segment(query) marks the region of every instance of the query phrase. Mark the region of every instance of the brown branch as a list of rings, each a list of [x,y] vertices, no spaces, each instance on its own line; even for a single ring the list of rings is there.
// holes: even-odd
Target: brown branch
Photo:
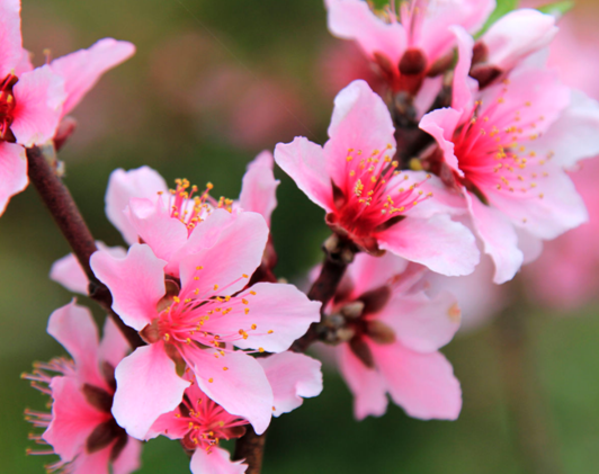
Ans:
[[[261,435],[257,435],[251,426],[248,426],[245,435],[237,441],[233,459],[238,460],[243,460],[243,458],[248,466],[245,474],[260,474],[262,466],[263,457],[266,439],[266,432]]]
[[[88,278],[89,282],[89,296],[97,302],[111,317],[125,336],[133,349],[145,344],[136,331],[125,324],[112,309],[112,297],[107,287],[96,278],[90,266],[90,258],[97,249],[96,243],[75,202],[68,189],[56,174],[57,164],[54,149],[50,147],[35,147],[27,149],[28,172],[30,181],[36,189],[71,248]]]

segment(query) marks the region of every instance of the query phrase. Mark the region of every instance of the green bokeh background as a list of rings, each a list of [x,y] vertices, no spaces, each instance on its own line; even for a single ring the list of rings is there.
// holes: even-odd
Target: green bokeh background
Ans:
[[[42,48],[49,47],[54,57],[93,43],[98,38],[110,36],[135,42],[139,54],[108,75],[74,114],[79,119],[81,139],[76,135],[59,157],[68,164],[66,181],[96,237],[112,245],[121,243],[120,236],[105,219],[103,197],[110,172],[117,167],[132,168],[147,164],[160,171],[170,181],[179,176],[199,184],[212,180],[217,194],[237,197],[246,163],[261,149],[231,147],[205,123],[171,106],[164,98],[165,92],[150,79],[159,61],[157,53],[173,37],[187,31],[208,38],[214,56],[250,71],[255,81],[267,75],[292,78],[310,121],[308,131],[289,114],[287,119],[297,134],[309,134],[313,140],[323,142],[332,105],[330,96],[323,92],[314,65],[324,47],[334,42],[327,32],[322,0],[83,0],[23,0],[24,45],[36,53],[37,62],[43,61]],[[399,408],[391,405],[386,416],[357,423],[352,419],[351,396],[335,372],[326,372],[323,396],[306,402],[302,408],[275,421],[270,429],[264,471],[268,474],[362,472],[416,474],[510,474],[525,473],[506,408],[500,370],[501,353],[494,325],[459,337],[445,350],[464,388],[464,410],[458,422],[423,422],[407,418]],[[70,300],[71,295],[47,278],[51,263],[69,251],[32,189],[14,198],[0,224],[0,473],[40,474],[47,459],[25,456],[29,427],[22,418],[24,408],[42,409],[45,399],[18,377],[36,360],[47,360],[64,350],[44,332],[49,313]],[[593,306],[567,317],[539,312],[530,316],[531,335],[530,354],[543,388],[550,417],[548,424],[566,474],[589,474],[599,471],[599,319]],[[321,211],[311,204],[283,174],[277,173],[282,181],[278,194],[279,206],[273,217],[273,231],[280,256],[278,274],[294,281],[319,260],[319,245],[327,234]],[[144,451],[142,474],[188,472],[188,462],[177,443],[162,439],[150,442]],[[104,125],[91,139],[85,129],[94,128],[99,115]],[[180,83],[173,76],[173,89]]]

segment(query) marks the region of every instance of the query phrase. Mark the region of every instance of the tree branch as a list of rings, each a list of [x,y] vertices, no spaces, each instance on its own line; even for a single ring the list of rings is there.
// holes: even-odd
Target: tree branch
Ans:
[[[238,460],[244,459],[248,466],[245,474],[260,474],[262,466],[266,437],[266,432],[261,435],[257,435],[250,424],[244,436],[237,441],[234,454],[233,459]]]
[[[112,318],[129,342],[133,349],[145,344],[135,330],[126,325],[112,309],[112,297],[107,287],[96,278],[90,266],[90,258],[97,249],[95,241],[68,189],[56,174],[57,162],[54,149],[49,145],[48,147],[34,147],[26,150],[27,155],[29,179],[38,192],[40,196],[69,245],[88,278],[89,282],[89,296],[97,302]]]

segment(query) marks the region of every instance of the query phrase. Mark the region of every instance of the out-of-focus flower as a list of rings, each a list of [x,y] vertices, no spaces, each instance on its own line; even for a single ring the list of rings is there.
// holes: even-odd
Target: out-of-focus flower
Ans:
[[[597,278],[599,274],[599,254],[596,243],[596,237],[599,230],[599,190],[596,183],[599,178],[599,160],[596,158],[582,163],[579,170],[570,173],[577,189],[581,194],[589,210],[590,218],[588,222],[545,245],[542,256],[535,262],[524,268],[524,274],[532,299],[546,306],[563,310],[574,310],[597,297]]]
[[[138,349],[117,367],[116,376],[118,384],[113,411],[118,421],[133,436],[145,438],[152,423],[162,414],[173,410],[180,402],[189,382],[179,376],[186,366],[192,370],[202,391],[232,414],[241,416],[251,422],[257,432],[264,432],[272,415],[273,393],[262,367],[254,358],[242,351],[234,351],[232,347],[277,353],[287,350],[293,341],[305,333],[311,323],[320,320],[319,303],[309,301],[305,295],[291,285],[262,283],[246,288],[248,280],[261,262],[269,232],[263,217],[257,213],[216,209],[205,221],[199,222],[191,231],[183,225],[184,234],[178,235],[164,219],[157,223],[150,219],[146,222],[157,242],[164,242],[164,248],[134,243],[124,260],[115,258],[107,252],[99,251],[91,258],[92,269],[99,279],[108,286],[113,297],[113,308],[126,324],[136,329],[149,345]],[[158,258],[152,250],[169,253],[169,249],[176,249],[169,261]],[[178,238],[185,239],[182,246]],[[169,244],[169,236],[175,241]]]
[[[448,275],[463,275],[472,272],[479,259],[479,254],[472,234],[466,227],[451,220],[448,214],[453,208],[453,196],[446,193],[440,180],[425,173],[397,170],[398,163],[391,158],[395,155],[394,127],[389,113],[382,99],[372,91],[364,81],[355,81],[337,95],[329,135],[330,139],[323,148],[300,136],[289,144],[278,144],[275,151],[276,162],[311,200],[326,210],[326,223],[337,233],[350,239],[361,249],[375,255],[386,250],[412,261],[426,265],[434,271]]]
[[[161,46],[154,54],[153,75],[156,85],[161,92],[158,96],[169,109],[176,113],[183,113],[198,124],[200,132],[224,140],[227,144],[251,151],[270,146],[278,140],[290,138],[310,127],[313,121],[299,87],[294,78],[257,72],[249,69],[211,36],[194,33],[181,33]]]
[[[595,105],[590,99],[571,94],[568,88],[559,83],[554,73],[524,64],[515,70],[502,82],[478,92],[475,82],[468,74],[472,57],[472,39],[465,31],[455,28],[459,41],[460,57],[454,78],[452,107],[431,112],[424,117],[420,126],[437,140],[438,148],[430,150],[426,158],[430,168],[464,196],[476,231],[483,242],[485,251],[496,264],[495,283],[502,283],[511,279],[525,260],[524,245],[531,239],[550,240],[586,221],[587,213],[584,204],[564,170],[582,158],[594,155],[589,152],[597,146],[597,138],[589,132],[589,126],[599,115],[593,112]]]
[[[29,59],[29,54],[22,46],[20,12],[20,0],[1,0],[0,5],[0,37],[2,52],[0,56],[0,214],[4,211],[9,199],[27,186],[27,166],[24,148],[43,144],[53,139],[57,131],[60,121],[82,98],[104,72],[120,63],[133,54],[135,48],[129,43],[106,39],[100,41],[89,49],[76,52],[53,61],[34,70]]]
[[[356,418],[362,419],[370,415],[379,416],[385,413],[387,405],[386,393],[412,417],[424,419],[457,419],[462,404],[460,384],[454,376],[452,366],[438,350],[452,339],[460,324],[460,310],[454,297],[443,291],[432,299],[424,292],[426,269],[389,254],[378,258],[359,253],[326,311],[332,321],[341,317],[343,324],[337,331],[338,337],[344,342],[337,348],[340,370],[354,396],[354,411]]]
[[[162,415],[151,428],[150,436],[164,435],[172,439],[181,439],[185,449],[192,453],[191,462],[191,471],[195,474],[236,474],[245,472],[247,466],[240,461],[231,462],[227,451],[219,447],[220,440],[228,440],[242,437],[249,422],[238,416],[230,414],[206,395],[195,382],[189,370],[185,376],[191,384],[187,390],[180,406],[172,412]],[[262,365],[273,390],[274,404],[272,408],[274,417],[291,411],[301,405],[304,397],[314,397],[322,392],[322,376],[319,362],[302,354],[285,352],[264,358],[259,358],[258,362]]]
[[[368,2],[361,0],[324,0],[328,10],[328,21],[329,29],[333,35],[345,39],[355,40],[370,60],[377,64],[386,80],[395,92],[405,91],[413,95],[417,93],[426,77],[437,75],[450,67],[452,60],[451,50],[455,47],[455,38],[450,29],[454,25],[460,25],[473,34],[479,30],[495,7],[495,0],[462,0],[426,1],[416,0],[402,3],[398,13],[394,1],[381,10],[372,10]]]
[[[89,310],[73,302],[55,311],[49,319],[48,332],[68,350],[74,360],[55,359],[48,363],[36,363],[34,373],[24,375],[35,388],[52,397],[52,410],[51,414],[26,410],[26,416],[35,427],[46,428],[42,436],[32,436],[40,445],[50,445],[54,451],[32,450],[29,454],[58,454],[61,460],[48,466],[49,471],[73,474],[128,474],[138,469],[140,465],[141,443],[130,437],[116,422],[111,413],[112,404],[116,386],[114,375],[115,367],[127,353],[128,344],[112,321],[106,320],[102,342],[98,342],[97,328]]]

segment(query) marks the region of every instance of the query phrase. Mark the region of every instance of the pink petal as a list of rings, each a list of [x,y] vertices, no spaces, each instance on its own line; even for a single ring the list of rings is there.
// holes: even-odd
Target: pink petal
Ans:
[[[76,258],[72,253],[54,262],[50,272],[50,278],[72,292],[87,295],[89,282],[87,276]],[[96,242],[99,249],[106,251],[117,258],[125,258],[126,254],[126,250],[121,247],[108,247],[101,242]]]
[[[105,321],[103,332],[103,337],[99,346],[99,358],[101,361],[110,363],[115,368],[125,356],[131,348],[127,340],[123,335],[114,322],[112,318],[107,317]]]
[[[153,200],[157,199],[158,193],[168,193],[168,187],[163,178],[155,171],[147,166],[125,172],[123,169],[118,169],[112,172],[109,181],[105,199],[106,205],[106,213],[109,220],[121,233],[128,244],[138,243],[138,236],[136,231],[123,212],[128,205],[131,198],[144,198]]]
[[[192,474],[241,474],[246,473],[247,465],[241,463],[244,461],[231,461],[229,452],[222,448],[217,447],[208,452],[203,449],[196,449],[191,459],[190,467]]]
[[[112,468],[113,474],[129,474],[137,470],[141,467],[141,459],[142,443],[130,437],[125,447],[118,457],[112,464]]]
[[[493,281],[498,284],[511,280],[520,268],[523,261],[523,255],[517,245],[517,237],[513,227],[507,218],[501,212],[494,208],[481,203],[478,198],[467,193],[467,198],[472,217],[474,227],[484,246],[485,253],[491,256],[495,264],[496,269]]]
[[[558,119],[545,134],[529,146],[540,156],[546,156],[551,154],[553,162],[567,168],[574,166],[579,160],[593,157],[599,154],[599,112],[599,104],[579,91],[571,90],[571,105],[565,109]]]
[[[391,252],[410,261],[422,264],[435,272],[450,276],[466,275],[472,272],[479,261],[480,255],[475,243],[475,239],[471,232],[463,225],[453,221],[446,215],[437,215],[428,220],[407,218],[377,236],[380,248]]]
[[[525,194],[489,192],[488,198],[492,205],[506,215],[514,225],[520,227],[538,238],[549,240],[555,238],[568,230],[573,229],[588,221],[588,215],[583,199],[578,193],[571,179],[562,169],[549,162],[542,165],[532,162],[527,165],[526,171],[538,175],[534,182],[536,186]]]
[[[384,54],[392,63],[397,64],[401,58],[407,46],[406,34],[403,26],[396,22],[390,24],[377,17],[370,9],[368,3],[358,0],[327,0],[328,18],[328,27],[332,34],[340,38],[353,40],[357,42],[366,55],[373,57],[374,53]]]
[[[273,412],[273,393],[263,369],[256,359],[240,351],[230,352],[223,356],[215,357],[218,353],[209,353],[209,351],[196,351],[193,357],[193,370],[196,375],[199,388],[211,399],[220,405],[228,412],[246,419],[251,423],[256,433],[260,434],[264,432],[268,426]]]
[[[109,468],[110,448],[106,448],[90,454],[85,451],[78,455],[71,466],[72,470],[68,470],[69,474],[110,474]]]
[[[277,165],[294,180],[299,189],[305,193],[308,198],[328,212],[332,211],[334,207],[332,194],[331,177],[328,173],[328,168],[322,148],[303,137],[296,137],[292,143],[286,144],[277,144],[274,155]]]
[[[184,438],[189,431],[189,421],[181,417],[179,409],[176,409],[175,411],[163,414],[155,421],[147,435],[148,440],[161,435],[173,440]]]
[[[123,259],[115,258],[107,252],[101,250],[93,254],[90,261],[92,269],[97,277],[110,289],[113,299],[112,307],[125,323],[138,331],[142,329],[156,317],[156,305],[166,292],[163,269],[166,263],[155,256],[148,245],[134,244],[129,250],[127,257]]]
[[[462,28],[456,26],[451,28],[451,30],[457,38],[458,48],[458,62],[454,71],[453,87],[452,108],[456,110],[465,111],[469,113],[473,106],[473,94],[477,89],[477,82],[468,76],[472,65],[474,41],[472,37]]]
[[[273,170],[274,164],[274,157],[270,151],[264,151],[256,157],[254,161],[249,164],[243,179],[242,189],[239,198],[239,204],[244,210],[258,213],[262,215],[270,227],[271,215],[277,205],[276,190],[280,183],[274,176]]]
[[[438,352],[423,354],[411,351],[400,344],[396,343],[384,345],[370,344],[371,349],[375,358],[375,362],[386,381],[390,395],[394,402],[404,408],[407,414],[413,417],[423,419],[439,419],[454,420],[458,418],[462,404],[462,397],[460,385],[453,373],[452,366],[442,354]]]
[[[335,106],[328,132],[330,139],[324,146],[324,153],[327,165],[328,174],[340,189],[346,189],[346,181],[349,177],[349,170],[346,169],[348,152],[351,149],[360,150],[368,156],[376,150],[388,150],[387,155],[393,157],[395,153],[394,125],[387,107],[381,98],[373,92],[365,81],[359,80],[353,82],[339,93],[335,99]]]
[[[447,214],[453,216],[458,216],[468,214],[467,203],[461,191],[446,186],[441,179],[425,172],[403,171],[397,178],[401,177],[403,180],[407,175],[411,179],[405,182],[413,182],[418,183],[418,190],[423,192],[423,195],[430,197],[409,208],[404,215],[412,218],[428,219],[438,214]],[[399,178],[400,186],[405,186]]]
[[[198,288],[200,297],[208,294],[213,296],[215,284],[219,290],[217,294],[224,296],[233,294],[247,285],[248,279],[243,275],[251,276],[260,264],[270,231],[264,219],[259,213],[245,212],[231,214],[223,209],[217,209],[208,219],[196,227],[187,244],[171,261],[167,270],[173,266],[173,262],[180,262],[180,275],[183,289],[182,294]],[[197,274],[200,280],[193,280]]]
[[[443,154],[444,159],[451,169],[458,173],[461,177],[465,174],[460,170],[458,160],[454,153],[454,149],[453,136],[460,122],[461,112],[451,108],[444,108],[432,111],[423,117],[419,125],[419,128],[431,135],[437,142]]]
[[[53,73],[49,66],[45,65],[30,72],[24,73],[16,84],[13,89],[16,105],[14,112],[14,121],[11,125],[11,129],[19,143],[27,147],[45,143],[54,137],[61,117],[62,106],[65,99],[64,82],[61,77]]]
[[[245,314],[241,309],[221,318],[212,318],[203,326],[204,330],[221,334],[237,334],[241,328],[249,334],[247,339],[240,338],[233,344],[242,349],[257,349],[262,348],[269,352],[281,352],[287,350],[294,341],[306,333],[311,323],[318,322],[320,318],[320,303],[308,299],[306,295],[292,285],[286,284],[258,283],[250,288],[257,294],[244,296],[248,302],[249,313]],[[256,329],[252,330],[254,324]]]
[[[273,415],[277,417],[284,413],[289,413],[303,404],[303,398],[310,398],[318,396],[322,392],[323,386],[320,362],[305,355],[287,351],[264,358],[257,359],[264,370],[272,388],[274,397],[274,406]]]
[[[14,74],[18,77],[25,73],[33,70],[34,68],[31,62],[31,58],[32,54],[28,51],[26,49],[22,49],[20,58],[17,64],[14,69]]]
[[[376,314],[376,320],[382,321],[394,330],[397,339],[408,349],[422,353],[433,352],[450,342],[460,326],[460,320],[461,312],[454,296],[446,292],[442,292],[433,298],[429,298],[423,291],[413,294],[395,294],[380,313]]]
[[[422,22],[422,29],[416,43],[427,55],[431,64],[449,52],[455,44],[455,38],[450,27],[456,25],[463,27],[467,32],[473,34],[480,30],[489,16],[495,8],[495,0],[449,0],[432,4],[427,8],[426,16]]]
[[[347,274],[351,278],[353,285],[352,296],[358,297],[365,292],[376,289],[388,283],[394,277],[404,272],[408,265],[408,261],[401,258],[388,252],[381,257],[373,257],[364,253],[358,253],[355,257],[353,263],[348,267]]]
[[[51,313],[48,324],[47,331],[54,338],[67,350],[74,360],[78,376],[86,383],[102,386],[103,382],[98,370],[98,331],[90,310],[86,307],[76,305],[75,300]]]
[[[27,166],[27,162],[24,149],[20,145],[2,142],[0,144],[0,216],[2,215],[11,197],[25,189],[28,185]]]
[[[155,255],[159,258],[170,261],[173,254],[182,248],[188,240],[188,230],[185,224],[178,219],[171,217],[168,205],[163,203],[163,197],[160,197],[156,200],[131,198],[129,204],[124,213],[141,241],[150,246]]]
[[[353,353],[347,344],[344,344],[337,349],[338,353],[340,369],[342,375],[354,396],[354,415],[356,419],[361,420],[368,416],[382,416],[386,411],[388,402],[386,394],[386,388],[384,379],[376,370],[366,367]]]
[[[88,49],[78,51],[52,61],[50,65],[53,71],[64,79],[67,97],[64,105],[63,116],[70,112],[96,83],[103,74],[132,56],[135,51],[134,45],[128,42],[115,40],[111,38],[105,38],[97,42]]]
[[[20,0],[3,0],[0,4],[0,44],[3,46],[0,49],[0,81],[14,70],[21,58],[22,52],[21,24],[20,13],[21,7]]]
[[[191,384],[177,375],[174,362],[166,355],[164,342],[160,341],[156,343],[138,348],[117,366],[115,374],[117,385],[112,412],[118,424],[124,428],[129,435],[141,440],[146,439],[152,424],[163,414],[174,410],[182,400],[184,391]]]
[[[555,25],[555,19],[552,15],[548,15],[532,9],[519,9],[509,13],[493,24],[485,34],[481,37],[481,41],[485,44],[488,50],[487,62],[505,71],[509,71],[525,58],[533,53],[542,49],[548,45],[557,33],[558,29]]]
[[[56,453],[60,456],[62,461],[69,462],[80,452],[84,449],[86,439],[99,424],[107,420],[107,415],[93,408],[87,401],[81,391],[81,387],[77,380],[71,377],[54,377],[50,385],[53,399],[52,410],[52,421],[42,437],[45,441],[51,445]]]

